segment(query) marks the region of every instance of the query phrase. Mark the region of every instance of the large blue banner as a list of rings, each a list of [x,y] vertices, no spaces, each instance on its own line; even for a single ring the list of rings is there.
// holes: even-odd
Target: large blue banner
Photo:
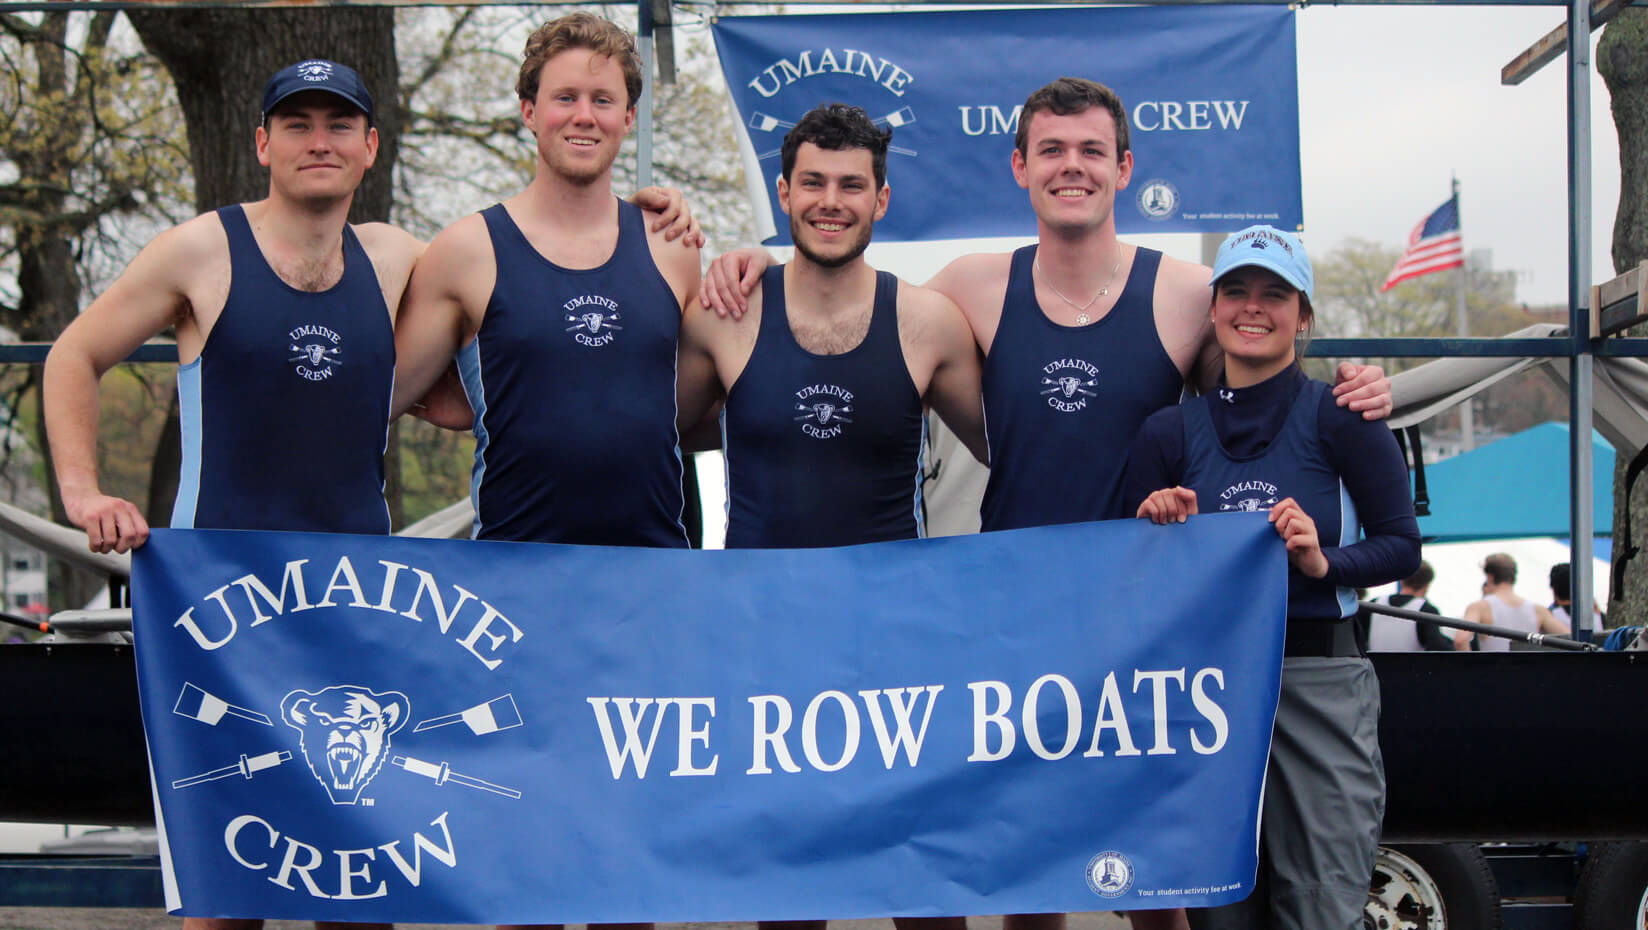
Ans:
[[[1020,111],[1029,93],[1060,76],[1090,77],[1118,91],[1128,112],[1135,165],[1130,187],[1117,193],[1115,212],[1119,232],[1229,232],[1260,222],[1291,229],[1303,223],[1294,15],[1287,7],[1180,6],[722,18],[713,29],[722,68],[740,118],[746,173],[765,184],[756,204],[769,206],[781,243],[791,241],[775,191],[782,137],[800,116],[821,103],[840,101],[860,106],[893,132],[888,168],[893,200],[875,235],[881,241],[1031,235],[1037,231],[1026,193],[1015,182],[1009,165]]]
[[[451,923],[741,920],[1102,910],[1229,902],[1246,896],[1255,871],[1256,816],[1278,687],[1286,587],[1284,547],[1261,515],[1217,515],[1163,528],[1132,520],[828,550],[701,552],[223,531],[156,531],[134,560],[134,615],[143,712],[157,796],[170,909],[194,916]]]

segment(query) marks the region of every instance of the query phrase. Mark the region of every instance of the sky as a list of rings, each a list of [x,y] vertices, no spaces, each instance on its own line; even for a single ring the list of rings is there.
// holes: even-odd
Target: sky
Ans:
[[[1312,251],[1332,249],[1353,236],[1400,248],[1417,222],[1448,198],[1452,177],[1460,179],[1462,229],[1466,250],[1491,249],[1494,268],[1519,272],[1518,301],[1532,305],[1567,302],[1566,55],[1514,88],[1500,85],[1500,68],[1565,19],[1563,7],[1325,6],[1300,10],[1297,29],[1305,239]],[[1619,193],[1618,148],[1605,84],[1592,70],[1592,284],[1614,277],[1609,252]],[[1000,239],[931,244],[883,244],[871,246],[870,261],[919,283],[955,256],[976,251],[1003,251],[1030,239]],[[1200,260],[1200,237],[1184,234],[1123,237],[1188,259]]]

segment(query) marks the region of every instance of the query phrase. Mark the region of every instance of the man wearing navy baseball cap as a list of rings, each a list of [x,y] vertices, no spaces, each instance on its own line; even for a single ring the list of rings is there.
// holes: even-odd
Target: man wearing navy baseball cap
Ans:
[[[395,358],[392,327],[402,291],[423,244],[388,223],[349,224],[347,218],[356,191],[379,149],[372,96],[353,68],[315,58],[290,65],[267,81],[254,140],[258,161],[270,171],[268,196],[256,202],[227,205],[159,234],[57,340],[46,364],[46,415],[56,469],[69,518],[85,530],[93,551],[125,551],[145,541],[149,526],[134,503],[100,493],[96,472],[97,383],[103,373],[148,339],[175,325],[180,368],[178,385],[185,454],[171,526],[386,534],[390,524],[383,496],[383,452]],[[332,438],[322,456],[306,438],[319,426]]]
[[[395,358],[392,328],[401,293],[423,245],[407,232],[383,223],[349,224],[352,198],[379,150],[371,95],[355,70],[333,62],[309,59],[282,70],[267,82],[255,142],[258,161],[270,171],[268,196],[256,202],[229,205],[183,223],[158,235],[57,340],[46,364],[46,417],[56,470],[69,518],[87,532],[92,551],[125,551],[145,541],[149,527],[135,504],[100,492],[96,472],[97,383],[105,371],[166,327],[175,327],[180,366],[178,384],[184,452],[172,526],[381,534],[389,532],[383,457]],[[262,921],[186,918],[186,930],[251,930]],[[309,440],[318,428],[329,438],[322,447]]]
[[[266,122],[270,113],[283,101],[294,95],[312,91],[326,92],[347,101],[366,116],[369,126],[375,122],[373,98],[356,71],[345,65],[321,59],[312,59],[291,65],[275,74],[266,84],[261,111],[263,118]]]

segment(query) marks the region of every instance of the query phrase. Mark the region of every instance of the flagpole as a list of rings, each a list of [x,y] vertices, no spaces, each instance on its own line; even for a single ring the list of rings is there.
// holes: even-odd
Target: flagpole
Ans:
[[[1468,337],[1467,306],[1467,294],[1468,268],[1462,254],[1462,261],[1458,268],[1456,279],[1456,297],[1455,318],[1457,335],[1462,338]],[[1460,409],[1461,451],[1467,452],[1474,449],[1474,418],[1471,397],[1462,402]],[[1452,180],[1452,192],[1456,214],[1458,210],[1459,181],[1455,176]],[[1462,219],[1458,225],[1462,235]]]

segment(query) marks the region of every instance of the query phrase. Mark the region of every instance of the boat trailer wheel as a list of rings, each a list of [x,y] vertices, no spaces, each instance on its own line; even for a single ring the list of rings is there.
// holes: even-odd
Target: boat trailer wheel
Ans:
[[[1375,866],[1363,920],[1364,930],[1444,930],[1446,923],[1440,888],[1428,872],[1410,857],[1392,848],[1381,846],[1377,851]]]

